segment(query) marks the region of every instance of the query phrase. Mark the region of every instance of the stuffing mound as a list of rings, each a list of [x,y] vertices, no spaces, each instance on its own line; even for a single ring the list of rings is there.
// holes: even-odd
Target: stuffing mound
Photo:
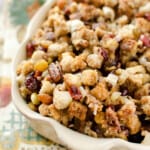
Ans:
[[[150,131],[150,0],[131,0],[133,1],[124,0],[58,0],[54,6],[50,9],[44,21],[27,43],[26,46],[26,59],[19,64],[17,68],[17,80],[20,93],[31,109],[45,116],[53,118],[62,124],[74,130],[96,138],[104,137],[121,138],[132,142],[141,143],[146,133]]]

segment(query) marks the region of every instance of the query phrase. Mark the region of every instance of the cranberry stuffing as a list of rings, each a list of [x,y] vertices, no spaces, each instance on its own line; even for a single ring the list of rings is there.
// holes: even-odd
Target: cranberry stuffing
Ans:
[[[80,100],[82,97],[82,95],[78,87],[77,87],[73,85],[69,88],[69,92],[71,96],[74,100]]]
[[[26,52],[27,58],[31,57],[35,49],[34,44],[33,46],[33,41],[32,43],[31,41],[27,43],[26,48]]]
[[[34,77],[34,73],[33,72],[31,73],[27,76],[25,80],[25,84],[26,88],[33,92],[38,90],[39,85],[39,81]]]

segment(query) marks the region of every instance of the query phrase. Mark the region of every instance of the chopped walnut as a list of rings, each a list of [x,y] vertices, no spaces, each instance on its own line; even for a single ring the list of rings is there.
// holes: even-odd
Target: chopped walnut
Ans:
[[[80,101],[82,99],[82,95],[79,88],[74,85],[71,85],[69,88],[69,92],[71,96],[74,100],[76,100]]]
[[[58,61],[55,65],[55,63],[51,63],[49,66],[49,73],[51,78],[55,83],[59,82],[62,78],[62,73],[60,65],[59,66]]]

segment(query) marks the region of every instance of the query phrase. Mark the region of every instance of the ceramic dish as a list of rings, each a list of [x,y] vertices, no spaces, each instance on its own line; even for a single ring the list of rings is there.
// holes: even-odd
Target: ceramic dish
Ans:
[[[30,123],[33,129],[43,136],[54,141],[55,142],[63,145],[70,149],[77,150],[98,150],[102,149],[107,150],[113,149],[116,150],[118,149],[123,150],[149,150],[150,146],[147,146],[140,144],[131,143],[121,139],[115,138],[100,138],[98,139],[87,136],[74,131],[62,125],[58,122],[51,118],[48,118],[41,115],[31,110],[30,109],[25,102],[21,96],[19,92],[17,83],[16,78],[16,70],[17,66],[21,61],[25,59],[25,47],[30,38],[39,26],[44,19],[45,16],[48,11],[56,1],[54,0],[48,0],[32,19],[28,27],[24,41],[21,44],[18,50],[13,62],[12,75],[12,93],[13,101],[17,108],[27,119]]]

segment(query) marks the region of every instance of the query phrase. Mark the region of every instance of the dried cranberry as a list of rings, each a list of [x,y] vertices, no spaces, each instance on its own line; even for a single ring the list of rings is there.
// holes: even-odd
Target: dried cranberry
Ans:
[[[148,35],[144,34],[146,35],[141,35],[140,39],[143,43],[143,45],[149,48],[150,48],[150,35]]]
[[[82,95],[78,87],[77,87],[73,85],[71,87],[70,85],[69,92],[71,96],[74,100],[80,100],[82,97]]]
[[[29,41],[26,46],[26,55],[27,57],[31,57],[35,49],[33,42]]]
[[[26,88],[33,92],[38,90],[39,86],[39,81],[34,77],[34,73],[33,72],[31,73],[27,76],[25,80],[25,84]]]

